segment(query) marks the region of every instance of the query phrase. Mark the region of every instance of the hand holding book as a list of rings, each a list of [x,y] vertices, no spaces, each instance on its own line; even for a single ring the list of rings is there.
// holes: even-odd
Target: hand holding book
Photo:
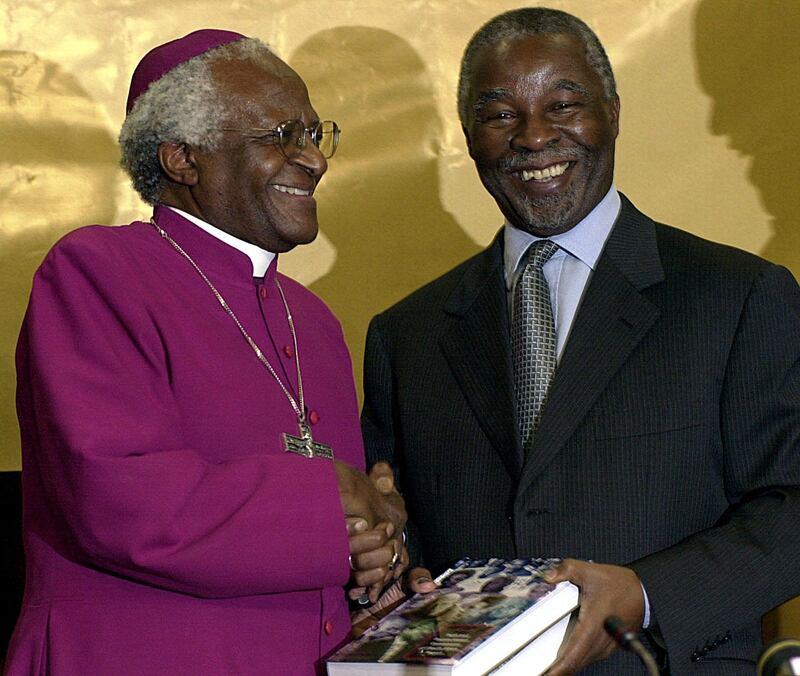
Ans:
[[[435,581],[439,584],[429,593],[403,598],[399,585],[389,590],[378,604],[383,612],[383,599],[394,604],[399,596],[401,602],[361,636],[333,655],[328,665],[329,674],[352,676],[356,674],[385,674],[389,676],[418,674],[473,674],[495,669],[504,676],[520,673],[535,674],[543,672],[553,661],[566,631],[571,613],[578,603],[578,589],[569,582],[552,584],[543,579],[543,573],[558,561],[550,559],[507,559],[462,559]],[[420,569],[418,575],[427,578],[427,571]]]
[[[609,657],[617,647],[604,628],[604,621],[611,615],[619,616],[624,626],[641,628],[644,614],[644,600],[640,580],[633,570],[618,566],[600,564],[572,559],[565,559],[557,566],[544,574],[544,579],[552,584],[568,580],[579,587],[581,591],[578,621],[562,648],[560,655],[548,672],[548,676],[565,676],[576,673],[592,663]]]

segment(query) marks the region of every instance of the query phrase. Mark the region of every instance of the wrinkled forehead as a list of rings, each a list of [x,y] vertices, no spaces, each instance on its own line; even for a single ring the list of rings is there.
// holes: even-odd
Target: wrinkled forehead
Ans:
[[[586,84],[601,84],[599,76],[589,63],[585,44],[579,37],[566,33],[554,33],[517,36],[486,45],[477,52],[474,61],[471,88],[473,94],[479,88],[498,81],[515,81],[550,73],[554,73],[573,78]]]
[[[210,64],[211,73],[218,85],[230,89],[256,92],[273,87],[293,87],[305,90],[305,85],[300,77],[294,70],[278,57],[272,54],[264,54],[258,61],[234,58],[214,60]]]
[[[283,111],[287,117],[307,116],[311,110],[307,88],[301,77],[278,57],[271,56],[263,62],[256,63],[251,61],[235,60],[220,60],[211,64],[211,72],[232,113],[239,115],[260,114],[265,111],[271,111],[277,114]]]

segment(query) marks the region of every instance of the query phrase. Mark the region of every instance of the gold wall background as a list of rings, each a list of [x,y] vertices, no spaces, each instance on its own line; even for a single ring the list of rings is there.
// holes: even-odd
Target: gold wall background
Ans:
[[[455,109],[455,89],[460,53],[474,30],[495,13],[523,5],[512,1],[387,0],[173,0],[168,8],[148,0],[2,0],[0,7],[0,412],[0,470],[19,469],[19,445],[14,408],[14,346],[34,270],[46,251],[63,232],[88,223],[124,223],[150,213],[132,191],[117,164],[116,136],[123,117],[129,77],[139,58],[152,46],[202,27],[226,28],[264,39],[305,77],[319,115],[336,119],[344,129],[341,146],[319,191],[321,237],[313,244],[281,258],[281,268],[323,296],[342,320],[359,382],[366,324],[372,315],[487,244],[503,221],[493,202],[483,191],[467,156]],[[800,206],[800,93],[800,1],[786,0],[552,0],[547,4],[579,15],[600,34],[615,68],[622,105],[616,184],[648,214],[698,234],[764,255],[800,274],[800,235],[795,225]],[[800,607],[796,603],[769,617],[771,632],[800,637]]]

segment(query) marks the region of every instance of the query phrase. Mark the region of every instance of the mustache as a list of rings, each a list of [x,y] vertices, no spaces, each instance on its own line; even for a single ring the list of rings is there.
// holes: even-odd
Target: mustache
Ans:
[[[579,146],[574,148],[555,148],[536,151],[515,151],[511,154],[505,156],[498,161],[498,168],[503,171],[508,172],[516,170],[534,164],[550,164],[558,162],[567,161],[584,160],[588,158],[589,154],[588,150]]]

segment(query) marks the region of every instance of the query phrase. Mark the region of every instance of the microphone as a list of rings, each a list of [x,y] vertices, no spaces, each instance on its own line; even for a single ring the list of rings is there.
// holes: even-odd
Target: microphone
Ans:
[[[778,639],[764,648],[757,664],[757,676],[800,676],[800,639]]]
[[[639,639],[638,633],[626,628],[621,619],[615,616],[608,616],[603,624],[604,628],[617,644],[624,649],[635,653],[640,659],[644,665],[649,676],[659,676],[659,670],[655,660]]]

